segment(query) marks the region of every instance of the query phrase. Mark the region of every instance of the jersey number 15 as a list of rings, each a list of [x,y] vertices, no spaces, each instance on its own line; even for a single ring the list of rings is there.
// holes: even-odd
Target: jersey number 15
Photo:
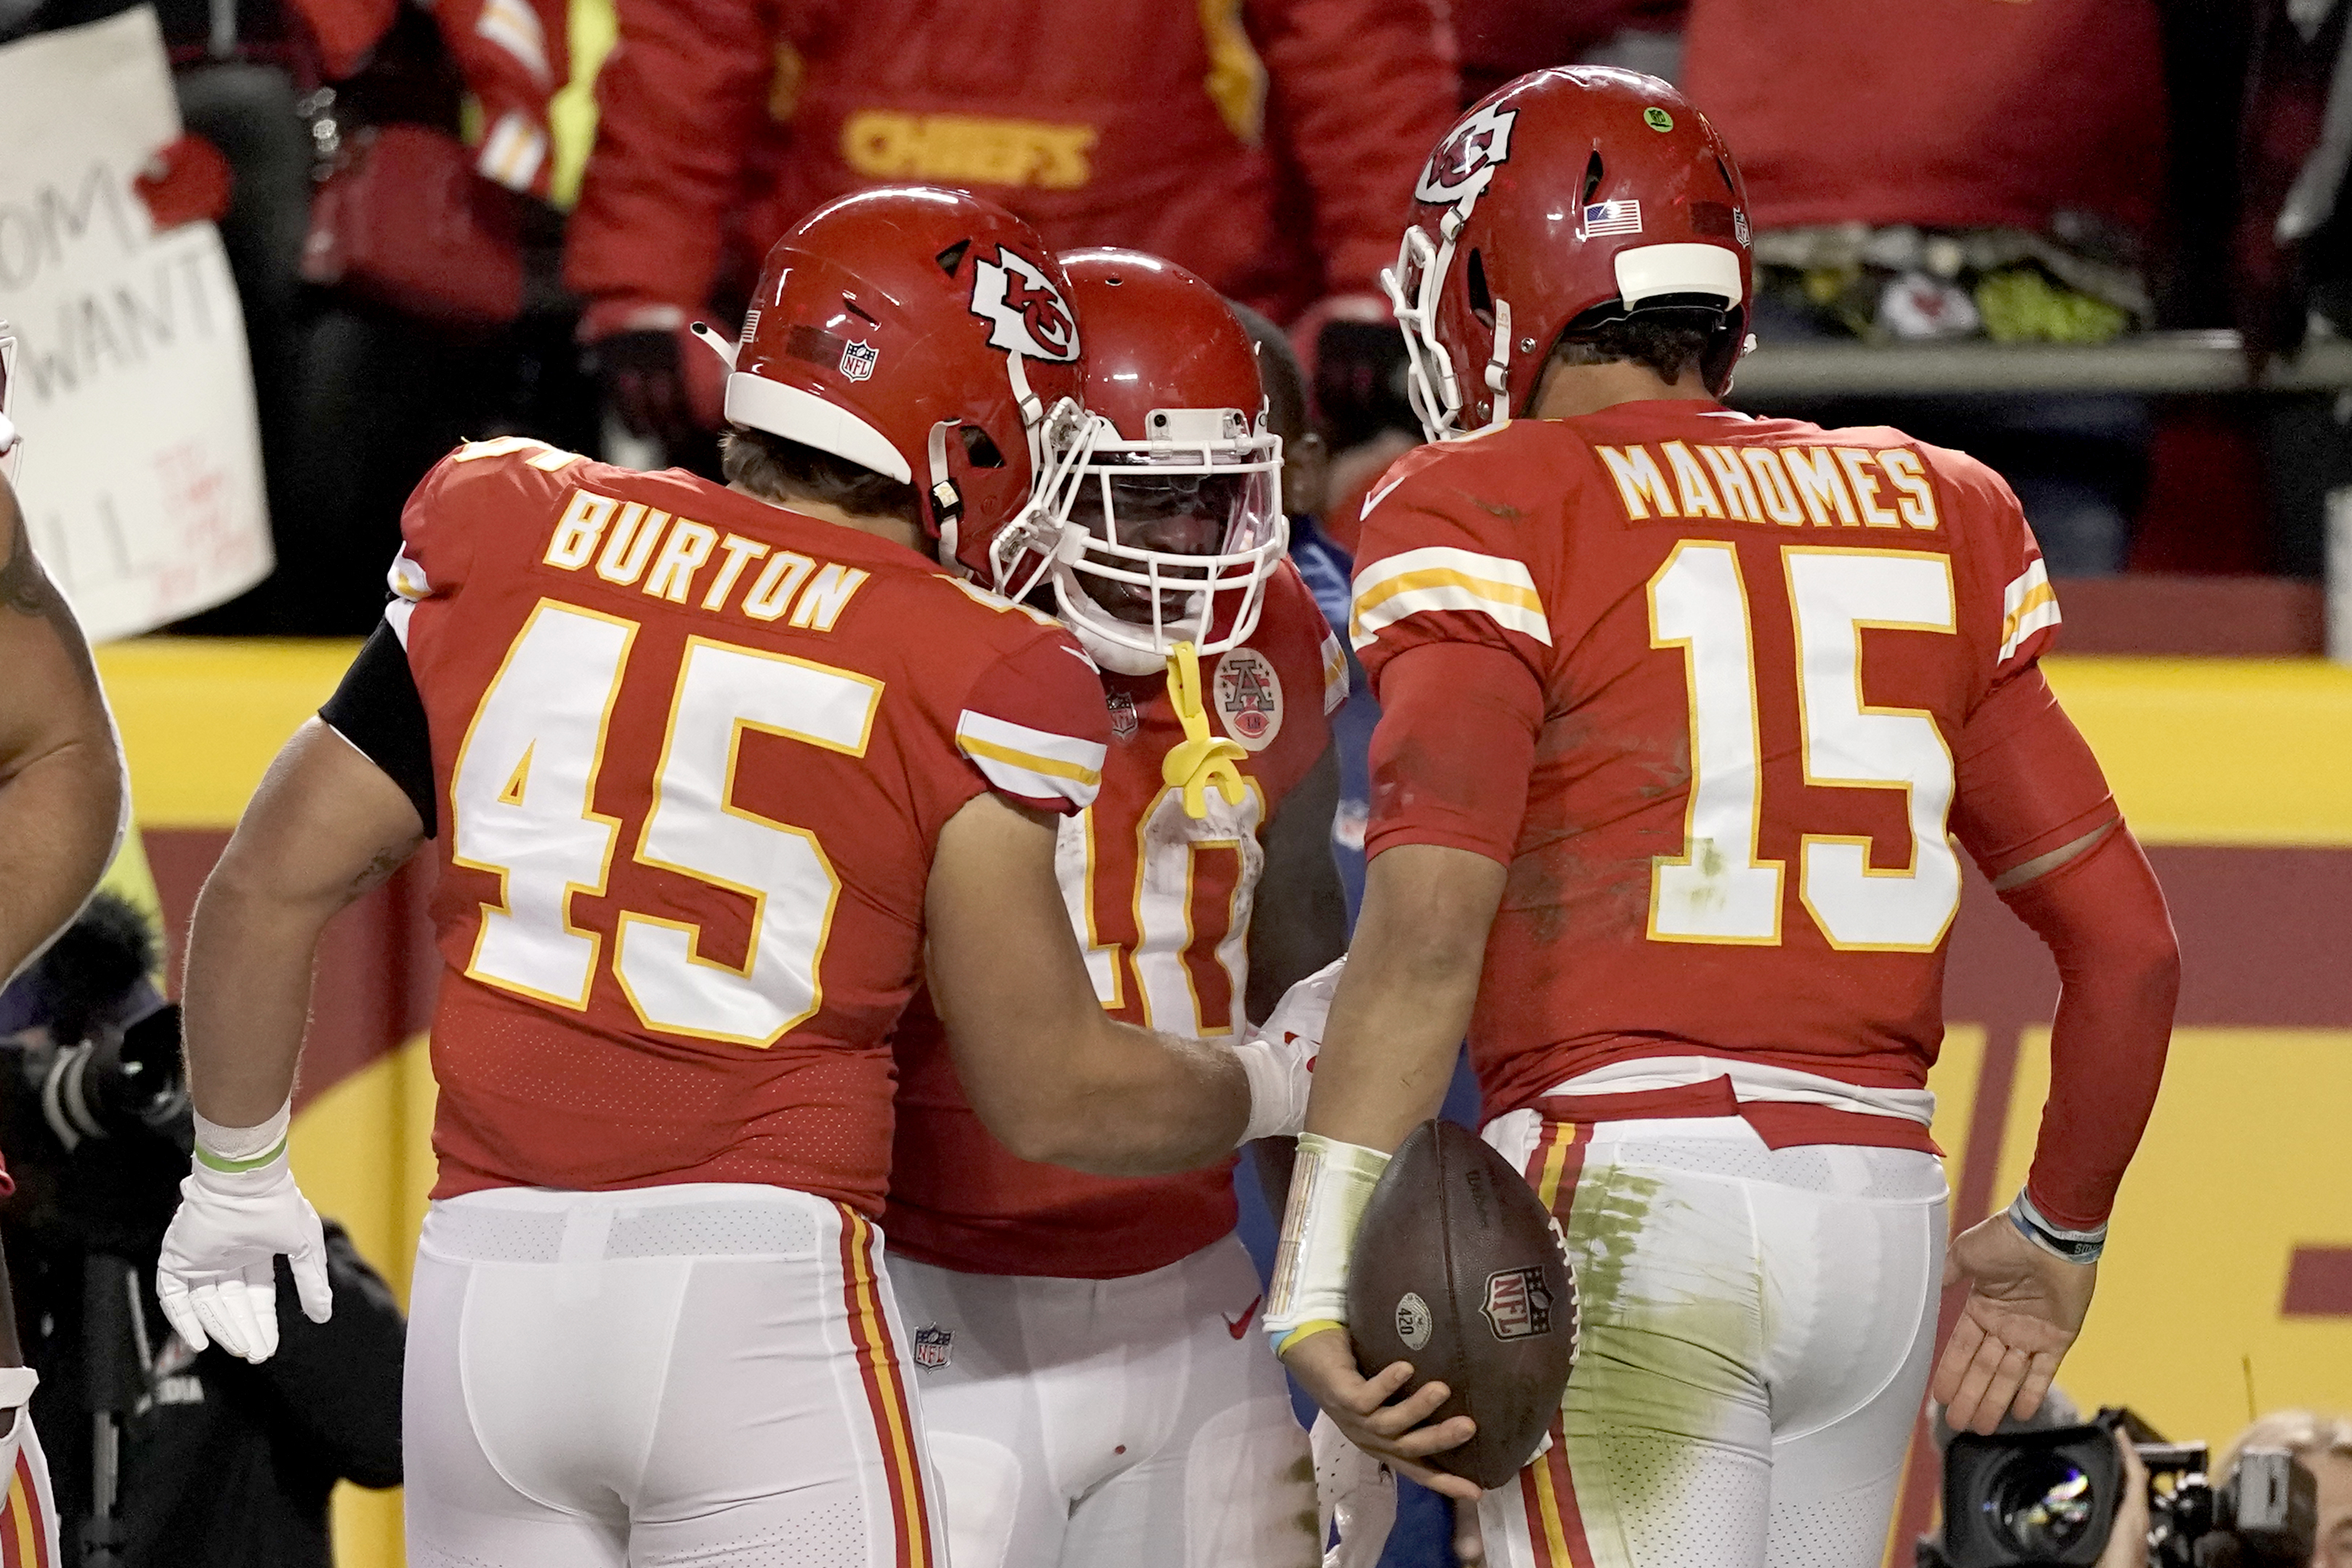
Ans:
[[[1811,786],[1903,790],[1906,801],[1911,850],[1907,868],[1873,868],[1867,837],[1803,834],[1798,870],[1798,898],[1834,950],[1930,952],[1940,943],[1959,905],[1959,864],[1946,835],[1955,776],[1949,748],[1930,714],[1919,710],[1872,706],[1864,700],[1860,631],[1866,627],[1956,633],[1950,562],[1937,553],[1788,546],[1780,552],[1795,635],[1799,725],[1805,783]],[[1683,853],[1654,858],[1647,935],[1658,942],[1779,945],[1786,862],[1759,858],[1758,834],[1763,805],[1755,655],[1748,595],[1736,547],[1724,542],[1683,540],[1647,584],[1652,647],[1683,649],[1689,702],[1691,773]]]

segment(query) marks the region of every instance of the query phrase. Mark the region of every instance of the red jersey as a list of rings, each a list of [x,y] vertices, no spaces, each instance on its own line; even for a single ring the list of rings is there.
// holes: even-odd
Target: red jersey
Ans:
[[[1378,271],[1393,260],[1413,177],[1455,111],[1455,79],[1442,10],[1424,0],[1236,0],[1202,6],[1154,0],[984,0],[956,6],[906,0],[619,0],[619,43],[597,79],[598,133],[567,239],[566,280],[591,299],[704,310],[729,243],[752,270],[778,235],[827,200],[877,185],[917,184],[970,189],[1027,219],[1054,247],[1118,244],[1166,256],[1227,294],[1285,321],[1323,294],[1376,291]]]
[[[1499,682],[1524,677],[1534,756],[1516,840],[1492,844],[1417,795],[1410,779],[1377,778],[1367,854],[1405,843],[1454,844],[1507,862],[1510,872],[1491,936],[1470,1045],[1489,1115],[1527,1105],[1563,1080],[1624,1058],[1693,1055],[1738,1058],[1874,1089],[1919,1089],[1939,1046],[1945,942],[1962,887],[1948,829],[1961,728],[1999,681],[2028,668],[2054,637],[2059,616],[2036,545],[2007,486],[1979,462],[1881,428],[1828,430],[1792,420],[1755,420],[1706,404],[1650,401],[1563,421],[1518,420],[1486,436],[1409,453],[1374,491],[1354,586],[1353,638],[1377,689],[1400,657],[1432,643],[1482,647]]]
[[[1326,716],[1347,694],[1346,659],[1305,584],[1286,562],[1267,587],[1259,625],[1246,643],[1202,661],[1213,731],[1240,742],[1246,754],[1236,765],[1251,787],[1238,806],[1210,789],[1205,819],[1188,817],[1178,788],[1162,780],[1162,758],[1185,738],[1162,677],[1105,676],[1094,701],[1108,709],[1112,738],[1097,801],[1062,825],[1059,880],[1102,1005],[1120,1019],[1176,1034],[1217,1037],[1243,1030],[1251,902],[1264,860],[1256,834],[1329,743]],[[1129,1277],[1170,1264],[1227,1235],[1237,1222],[1228,1161],[1205,1169],[1153,1178],[1108,1178],[1019,1160],[989,1135],[962,1097],[944,1036],[925,998],[908,1010],[895,1038],[900,1073],[898,1134],[885,1229],[894,1253],[964,1272],[1101,1279]]]
[[[931,560],[874,536],[793,514],[677,471],[639,475],[517,437],[462,447],[430,472],[407,505],[392,609],[427,718],[442,816],[432,916],[446,968],[432,1031],[441,1196],[510,1184],[588,1191],[697,1181],[788,1185],[878,1214],[888,1167],[893,1078],[886,1036],[919,980],[924,888],[941,825],[988,787],[1033,805],[1067,812],[1092,801],[1103,755],[1104,717],[1094,667],[1057,626],[949,577]]]

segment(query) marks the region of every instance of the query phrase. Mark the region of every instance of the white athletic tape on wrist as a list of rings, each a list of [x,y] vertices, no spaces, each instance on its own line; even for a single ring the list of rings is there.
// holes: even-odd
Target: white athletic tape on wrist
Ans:
[[[1347,1316],[1347,1274],[1353,1244],[1370,1194],[1391,1156],[1375,1150],[1308,1133],[1301,1135],[1264,1324],[1277,1349],[1300,1326],[1314,1322],[1345,1323]]]
[[[1249,1120],[1239,1142],[1245,1143],[1265,1138],[1296,1136],[1303,1129],[1308,1089],[1308,1077],[1296,1068],[1294,1057],[1280,1051],[1265,1038],[1253,1032],[1234,1048],[1250,1087]]]
[[[290,1124],[290,1098],[269,1120],[254,1127],[231,1127],[211,1121],[198,1112],[194,1114],[196,1166],[221,1173],[236,1173],[268,1164],[285,1150]]]
[[[20,1408],[28,1403],[39,1382],[37,1372],[29,1366],[0,1367],[0,1409]]]

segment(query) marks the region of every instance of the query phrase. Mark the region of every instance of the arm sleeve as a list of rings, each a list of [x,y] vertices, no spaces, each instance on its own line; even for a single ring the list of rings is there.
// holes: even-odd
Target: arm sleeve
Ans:
[[[1455,115],[1457,82],[1451,32],[1432,0],[1256,0],[1247,14],[1270,79],[1269,121],[1285,156],[1303,172],[1313,195],[1315,249],[1324,258],[1326,293],[1377,291],[1378,272],[1394,260],[1406,200],[1423,163]]]
[[[1383,710],[1370,747],[1372,797],[1365,849],[1368,858],[1398,845],[1424,844],[1465,849],[1507,866],[1511,862],[1524,816],[1536,741],[1543,717],[1542,689],[1525,665],[1501,649],[1433,642],[1387,662],[1378,687]]]
[[[1058,631],[1029,639],[997,660],[971,685],[955,721],[955,742],[959,752],[989,787],[1027,807],[1071,816],[1091,805],[1098,790],[1109,739],[1108,712],[1098,673],[1072,638]]]
[[[428,837],[437,837],[437,805],[427,718],[403,647],[391,625],[380,623],[319,713],[329,726],[399,785],[417,812]]]
[[[2037,665],[2030,665],[1995,688],[1965,723],[1954,751],[1957,784],[1952,817],[1953,830],[1989,879],[1996,879],[2011,869],[2075,840],[2118,816],[2105,779],[2086,742],[2066,716]]]
[[[2003,900],[2042,939],[2055,960],[2063,987],[2051,1037],[2051,1084],[2026,1189],[2032,1202],[2051,1220],[2072,1230],[2093,1230],[2104,1223],[2152,1110],[2166,1056],[2179,984],[2179,949],[2163,895],[2141,847],[2120,823],[2101,843],[2046,875],[2002,893]]]
[[[776,68],[776,18],[756,0],[619,0],[618,42],[597,79],[598,133],[569,230],[565,281],[588,299],[623,299],[694,310],[702,308],[718,268],[725,214],[737,198],[742,150],[753,138]]]

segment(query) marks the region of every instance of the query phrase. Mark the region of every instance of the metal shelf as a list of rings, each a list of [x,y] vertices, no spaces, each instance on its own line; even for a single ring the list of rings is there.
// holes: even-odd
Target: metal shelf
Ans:
[[[2003,345],[1986,342],[1878,346],[1857,342],[1813,342],[1760,347],[1738,367],[1731,402],[1744,406],[1848,396],[1919,396],[2000,394],[2256,395],[2326,393],[2352,389],[2352,342],[2339,339],[2314,340],[2294,359],[2273,361],[2258,378],[2251,374],[2234,331],[2146,333],[2105,345]]]

